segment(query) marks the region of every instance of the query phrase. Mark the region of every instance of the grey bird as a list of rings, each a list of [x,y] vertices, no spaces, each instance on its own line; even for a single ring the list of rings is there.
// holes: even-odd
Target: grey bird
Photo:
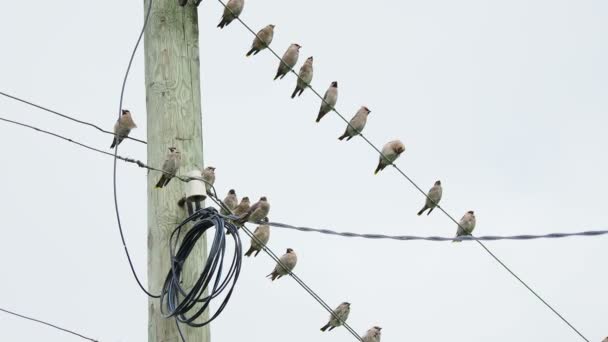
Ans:
[[[273,39],[275,25],[270,24],[265,27],[257,33],[256,37],[255,37],[250,50],[246,55],[247,56],[256,55],[261,51],[267,48],[271,43]]]
[[[338,85],[337,81],[333,81],[327,90],[324,95],[324,97],[317,117],[316,122],[320,122],[323,117],[333,109],[337,102],[338,94]]]
[[[112,143],[110,147],[111,149],[120,144],[129,134],[131,130],[137,127],[132,118],[132,116],[129,110],[123,109],[120,118],[116,122],[114,126],[114,132],[115,136]]]
[[[311,55],[305,62],[300,69],[299,76],[297,80],[296,88],[292,94],[291,98],[295,98],[295,95],[300,96],[303,92],[310,84],[312,80],[313,76],[313,58]]]
[[[341,326],[347,319],[349,315],[350,311],[350,303],[346,302],[343,302],[336,308],[330,316],[328,323],[319,330],[324,331],[328,329],[330,331],[337,327]]]
[[[216,178],[215,173],[216,168],[211,166],[209,166],[203,170],[201,174],[205,184],[206,190],[208,194],[211,194],[210,190],[211,190],[214,184]]]
[[[379,158],[379,163],[374,173],[375,175],[382,170],[387,166],[392,164],[405,150],[405,145],[399,140],[393,140],[384,145],[381,151],[382,155]]]
[[[242,13],[244,6],[244,0],[229,0],[226,5],[220,23],[216,26],[221,29],[228,25]]]
[[[375,327],[370,328],[362,338],[363,342],[380,342],[381,336],[381,332],[382,328],[377,326],[373,326]]]
[[[437,180],[434,184],[434,186],[429,190],[424,207],[418,212],[418,216],[422,215],[428,208],[429,210],[427,216],[429,215],[438,204],[441,199],[442,195],[442,190],[441,181]]]
[[[290,45],[290,46],[284,54],[281,60],[274,80],[278,78],[282,79],[289,71],[291,71],[296,64],[299,58],[299,51],[301,46],[295,43]]]
[[[252,238],[250,247],[244,255],[248,257],[255,253],[254,257],[256,257],[269,240],[270,234],[270,227],[267,225],[261,225],[256,228],[253,234],[255,238]]]
[[[346,129],[343,135],[338,138],[340,141],[347,137],[347,141],[353,138],[354,136],[359,135],[364,128],[366,124],[368,116],[371,112],[366,106],[362,106],[353,117],[350,121],[350,125],[347,125]]]
[[[249,211],[250,207],[250,199],[247,197],[243,197],[238,205],[233,211],[234,215],[238,217],[240,217],[244,215]]]
[[[227,195],[224,199],[223,202],[226,207],[231,211],[234,212],[236,208],[238,205],[238,199],[236,193],[234,189],[230,189]],[[221,210],[221,214],[224,215],[230,215],[230,212],[223,208]]]
[[[256,223],[266,218],[268,215],[270,209],[270,205],[266,197],[262,196],[260,200],[250,207],[246,214],[241,216],[236,222],[240,224],[244,224],[245,222],[249,222]]]
[[[476,218],[474,214],[474,211],[471,210],[466,213],[465,214],[461,219],[458,226],[457,230],[456,237],[471,235],[475,227],[476,223]],[[459,240],[453,240],[453,242],[462,242]]]
[[[181,162],[181,153],[174,147],[169,147],[169,152],[167,155],[162,167],[162,171],[164,172],[156,185],[156,188],[161,188],[167,185],[177,172],[179,170]]]
[[[280,257],[278,262],[274,269],[267,277],[271,278],[271,281],[278,279],[285,275],[289,274],[295,267],[297,263],[297,257],[295,253],[292,248],[287,248],[286,254]]]

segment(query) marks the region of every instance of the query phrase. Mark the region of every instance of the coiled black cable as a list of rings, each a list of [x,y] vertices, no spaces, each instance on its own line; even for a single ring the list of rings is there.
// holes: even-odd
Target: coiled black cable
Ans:
[[[228,303],[240,273],[242,260],[242,245],[236,226],[219,215],[216,209],[210,207],[199,210],[182,222],[172,233],[169,241],[171,269],[168,273],[162,289],[160,300],[162,313],[166,318],[175,317],[178,322],[194,327],[203,327],[218,317]],[[205,232],[211,227],[215,227],[214,239],[208,254],[207,261],[196,282],[188,290],[181,286],[181,278],[184,265],[190,254]],[[211,301],[219,295],[227,289],[225,297],[215,313],[207,320],[200,322],[195,322],[209,306]],[[226,246],[226,232],[230,233],[235,245],[234,252],[230,266],[223,277]],[[195,224],[182,235],[182,231],[190,221]],[[213,288],[208,287],[213,279]],[[206,296],[205,291],[210,291]]]

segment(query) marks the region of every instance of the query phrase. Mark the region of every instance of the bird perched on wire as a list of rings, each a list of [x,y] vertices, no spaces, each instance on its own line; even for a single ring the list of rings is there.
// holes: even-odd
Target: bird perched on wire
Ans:
[[[252,44],[250,51],[245,56],[256,55],[261,51],[267,48],[271,43],[273,39],[275,25],[270,24],[265,27],[258,32]]]
[[[167,155],[162,167],[162,171],[164,172],[156,185],[156,188],[162,188],[167,185],[177,172],[179,170],[181,162],[181,153],[174,147],[169,147],[169,152]]]
[[[360,134],[366,124],[368,116],[371,112],[366,106],[362,106],[353,117],[350,121],[350,125],[347,125],[346,129],[343,135],[338,138],[339,140],[343,140],[345,137],[347,141],[353,137]]]
[[[243,216],[249,211],[250,207],[250,199],[247,197],[242,197],[241,201],[233,211],[234,216],[240,217]]]
[[[251,239],[251,243],[250,247],[246,253],[245,252],[245,256],[249,257],[255,252],[254,257],[258,255],[262,249],[267,243],[269,240],[270,230],[270,226],[264,224],[257,227],[253,234],[254,238]]]
[[[337,102],[338,94],[338,85],[337,81],[333,81],[327,90],[324,95],[319,112],[317,117],[316,122],[320,122],[323,117],[333,109]]]
[[[216,176],[215,175],[215,167],[209,166],[202,171],[201,174],[203,181],[204,181],[207,194],[211,194],[211,190],[214,184]]]
[[[249,210],[236,221],[239,224],[243,224],[246,222],[258,223],[259,222],[267,217],[270,209],[270,205],[266,197],[262,196],[260,200],[250,207]]]
[[[474,211],[471,210],[466,213],[465,214],[461,219],[458,226],[457,231],[456,237],[465,236],[471,235],[475,227],[476,223],[476,218],[474,214]],[[459,240],[453,240],[453,242],[462,242]]]
[[[228,25],[242,13],[244,6],[244,0],[229,0],[226,5],[220,22],[217,27],[221,29]]]
[[[427,216],[429,215],[438,204],[441,199],[442,195],[442,190],[441,181],[437,180],[434,184],[434,186],[429,190],[424,207],[419,211],[417,215],[419,216],[423,214],[425,210],[429,209]]]
[[[299,51],[301,46],[295,43],[290,45],[284,54],[280,62],[279,61],[279,65],[274,81],[278,78],[282,79],[296,64],[299,58]]]
[[[382,155],[380,156],[379,163],[374,173],[375,175],[382,170],[387,166],[392,164],[405,150],[405,145],[399,140],[393,140],[384,145],[381,151]]]
[[[230,189],[227,195],[224,199],[223,202],[224,204],[229,210],[234,212],[238,205],[238,199],[236,193],[234,189]],[[226,209],[222,207],[220,213],[223,215],[230,215],[230,212]]]
[[[120,118],[116,122],[114,126],[114,132],[115,136],[112,143],[110,147],[111,149],[120,144],[129,134],[131,130],[137,127],[133,120],[132,116],[129,110],[123,109]]]
[[[279,261],[275,267],[275,268],[267,277],[271,278],[271,281],[278,279],[285,275],[289,274],[295,267],[297,263],[297,257],[295,253],[292,248],[288,248],[285,254],[279,258]]]
[[[381,336],[381,332],[382,328],[377,326],[373,326],[375,327],[370,328],[362,338],[362,342],[380,342]]]
[[[292,94],[291,98],[295,98],[295,95],[300,96],[303,92],[310,84],[312,80],[313,76],[313,58],[311,55],[305,62],[300,69],[299,76],[297,80],[296,88]]]
[[[330,316],[328,323],[319,330],[324,331],[328,329],[330,331],[337,327],[341,326],[347,319],[349,315],[350,311],[350,303],[346,302],[343,302],[336,308]]]

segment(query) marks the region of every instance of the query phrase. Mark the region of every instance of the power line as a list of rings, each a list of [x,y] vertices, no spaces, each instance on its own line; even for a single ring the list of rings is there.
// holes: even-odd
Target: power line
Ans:
[[[11,315],[35,322],[45,325],[64,332],[77,336],[83,339],[95,342],[98,342],[98,340],[91,338],[85,336],[68,329],[60,327],[56,325],[40,320],[19,314],[2,308],[0,308],[0,311],[4,312]]]
[[[77,119],[71,116],[48,108],[10,94],[0,91],[0,95],[1,95],[14,100],[34,107],[53,114],[75,122],[92,127],[104,133],[114,136],[115,134],[112,132],[105,130],[98,126],[92,123]],[[128,137],[128,136],[124,138],[145,144],[147,142],[136,138]]]
[[[150,297],[155,298],[160,298],[162,295],[155,295],[148,291],[143,285],[138,276],[131,259],[123,232],[118,201],[117,188],[117,159],[120,159],[118,155],[118,151],[120,144],[116,144],[114,151],[113,172],[113,193],[115,212],[120,235],[124,250],[133,275],[140,289]],[[150,0],[142,28],[132,52],[126,69],[121,88],[118,112],[118,119],[120,119],[124,96],[125,87],[132,64],[135,55],[148,23],[153,0]]]
[[[351,128],[356,132],[359,132],[359,136],[379,154],[381,158],[388,162],[421,193],[428,199],[432,201],[425,192],[393,162],[392,162],[366,137],[357,129],[350,124],[350,121],[345,118],[336,108],[325,101],[324,97],[309,84],[308,87],[322,102],[330,106],[335,113]],[[511,274],[519,281],[539,299],[553,311],[563,321],[577,333],[581,337],[586,341],[590,341],[585,337],[569,322],[534,291],[519,277],[502,262],[486,247],[482,243],[482,247]],[[240,18],[240,15],[236,15],[222,0],[217,1],[227,10],[250,32],[259,39],[260,38],[255,31]],[[462,228],[459,222],[457,221],[441,207],[437,206],[442,212],[461,228]],[[282,63],[282,59],[268,44],[267,49]],[[292,67],[290,70],[299,80],[304,81]],[[264,41],[262,38],[260,41]]]

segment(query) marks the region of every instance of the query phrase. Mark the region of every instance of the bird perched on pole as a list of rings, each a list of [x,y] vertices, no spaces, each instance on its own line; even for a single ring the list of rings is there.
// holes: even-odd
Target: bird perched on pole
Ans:
[[[110,147],[111,149],[120,144],[129,134],[131,130],[137,127],[133,120],[132,116],[129,110],[123,109],[120,117],[117,121],[114,126],[114,132],[115,136],[112,143]]]
[[[251,240],[251,244],[249,250],[244,255],[248,257],[255,253],[254,257],[258,255],[262,249],[267,243],[269,241],[270,227],[267,225],[261,225],[256,228],[253,234],[255,236]]]
[[[382,170],[387,166],[392,164],[405,150],[405,145],[399,140],[393,140],[384,145],[381,151],[383,153],[380,157],[379,163],[376,169],[374,174],[376,174]]]
[[[429,190],[424,207],[419,211],[417,215],[419,216],[423,214],[425,210],[429,209],[427,216],[429,215],[438,204],[441,199],[442,195],[442,190],[441,181],[437,180],[434,184],[434,186]]]
[[[234,212],[238,205],[238,199],[236,193],[234,189],[230,189],[227,195],[224,199],[223,202],[226,207],[230,210]],[[221,208],[221,214],[224,215],[230,215],[230,212],[223,208]]]
[[[162,188],[167,185],[177,172],[179,170],[181,162],[181,153],[174,147],[169,147],[169,152],[167,155],[162,167],[162,171],[164,172],[156,185],[156,188]]]
[[[299,51],[301,46],[295,43],[290,45],[284,54],[279,64],[278,70],[274,80],[278,78],[282,79],[296,64],[299,58]]]
[[[347,126],[345,131],[343,135],[338,138],[339,140],[343,140],[345,137],[347,141],[353,137],[360,134],[365,126],[367,121],[368,116],[371,112],[366,106],[362,106],[352,118]]]
[[[370,328],[362,338],[362,342],[380,342],[381,336],[381,332],[382,328],[377,326],[373,326],[375,327]]]
[[[215,175],[215,167],[210,166],[206,168],[200,173],[205,184],[207,194],[211,194],[210,190],[211,190],[214,184],[216,176]]]
[[[266,197],[262,196],[260,200],[250,207],[248,211],[235,222],[239,224],[243,224],[246,222],[258,223],[259,222],[267,217],[270,209],[270,205]]]
[[[228,25],[242,13],[244,6],[244,0],[229,0],[227,3],[223,13],[220,23],[216,26],[221,29]]]
[[[295,253],[292,248],[288,248],[285,254],[279,258],[279,261],[275,267],[275,268],[267,277],[271,278],[271,281],[278,279],[285,275],[289,274],[295,267],[297,263],[297,257]]]
[[[476,223],[476,218],[474,214],[474,211],[471,210],[466,213],[465,214],[461,219],[458,226],[457,231],[456,237],[465,236],[471,235],[475,227]],[[453,240],[453,242],[462,242],[459,240]]]
[[[273,39],[275,25],[270,24],[265,27],[258,32],[255,37],[250,50],[246,55],[247,57],[253,54],[254,55],[258,54],[261,51],[267,48],[271,43]]]
[[[324,332],[328,329],[330,331],[337,327],[341,326],[347,319],[349,315],[350,311],[350,303],[346,302],[343,302],[336,308],[330,316],[328,323],[319,330]]]
[[[313,76],[313,58],[311,55],[305,62],[300,69],[299,76],[297,80],[296,88],[292,94],[291,98],[295,98],[295,95],[300,96],[303,92],[310,84],[312,80]]]
[[[323,116],[324,116],[328,113],[333,109],[337,102],[338,94],[338,85],[337,81],[333,81],[327,90],[324,95],[319,112],[317,117],[316,122],[320,122]]]

